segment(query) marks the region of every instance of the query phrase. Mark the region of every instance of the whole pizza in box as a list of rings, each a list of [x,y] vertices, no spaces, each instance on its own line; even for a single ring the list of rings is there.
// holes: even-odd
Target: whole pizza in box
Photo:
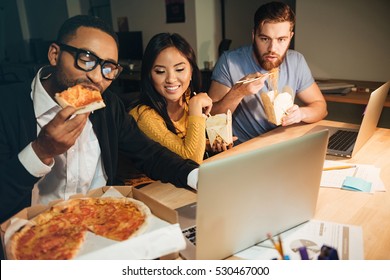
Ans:
[[[131,198],[123,197],[119,198],[109,197],[101,197],[97,198],[87,197],[67,200],[54,205],[48,210],[43,212],[35,217],[13,234],[6,246],[9,259],[27,259],[29,260],[40,259],[50,260],[48,259],[61,260],[72,259],[76,256],[83,244],[88,231],[93,233],[113,240],[120,241],[126,240],[141,233],[146,229],[151,213],[149,208],[142,202]]]

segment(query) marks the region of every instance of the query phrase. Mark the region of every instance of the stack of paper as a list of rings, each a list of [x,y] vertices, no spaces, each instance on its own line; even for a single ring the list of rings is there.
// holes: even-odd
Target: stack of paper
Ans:
[[[383,182],[380,177],[380,169],[372,165],[356,164],[347,163],[342,163],[335,161],[326,160],[324,164],[324,170],[322,174],[321,183],[321,187],[339,188],[372,193],[378,191],[385,191],[385,187]]]

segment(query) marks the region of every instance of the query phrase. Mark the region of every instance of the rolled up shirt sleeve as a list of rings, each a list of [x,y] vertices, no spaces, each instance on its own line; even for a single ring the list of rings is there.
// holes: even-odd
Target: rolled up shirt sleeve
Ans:
[[[54,165],[54,159],[51,165],[49,166],[43,163],[36,154],[32,147],[32,143],[31,143],[23,149],[18,155],[19,160],[26,169],[30,174],[36,177],[42,177],[49,173]]]

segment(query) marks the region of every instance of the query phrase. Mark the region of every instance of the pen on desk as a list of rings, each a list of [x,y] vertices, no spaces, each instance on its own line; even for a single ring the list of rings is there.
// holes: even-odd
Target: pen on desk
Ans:
[[[356,168],[356,165],[344,165],[342,166],[337,166],[325,167],[324,166],[323,171],[338,170],[343,169]]]

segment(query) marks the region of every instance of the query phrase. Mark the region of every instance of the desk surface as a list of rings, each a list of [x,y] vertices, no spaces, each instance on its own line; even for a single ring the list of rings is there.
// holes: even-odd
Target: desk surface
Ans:
[[[376,132],[354,158],[350,159],[337,159],[343,162],[357,163],[362,164],[370,164],[381,168],[381,177],[385,185],[387,191],[370,194],[327,188],[320,188],[315,219],[347,224],[362,226],[363,232],[364,250],[365,259],[390,259],[390,138],[390,129],[378,128]],[[280,127],[268,133],[237,146],[226,152],[217,155],[207,160],[212,160],[255,149],[286,140],[286,135],[290,138],[298,137],[304,134],[316,125],[330,125],[344,127],[354,127],[354,125],[344,123],[328,121],[324,121],[314,124],[297,125],[288,127]],[[157,182],[143,188],[141,190],[173,209],[187,204],[196,201],[196,193],[186,189],[176,188],[172,185],[168,184],[162,184]],[[331,160],[337,160],[332,157]]]
[[[367,105],[370,95],[370,93],[385,83],[381,82],[355,81],[351,80],[345,80],[331,79],[333,80],[319,81],[324,83],[329,82],[329,83],[340,82],[344,82],[354,84],[356,88],[361,89],[369,89],[368,93],[363,90],[359,90],[355,92],[351,91],[345,94],[329,94],[325,93],[323,94],[326,101],[342,103],[356,104]],[[390,95],[388,95],[384,105],[384,107],[390,107]]]

